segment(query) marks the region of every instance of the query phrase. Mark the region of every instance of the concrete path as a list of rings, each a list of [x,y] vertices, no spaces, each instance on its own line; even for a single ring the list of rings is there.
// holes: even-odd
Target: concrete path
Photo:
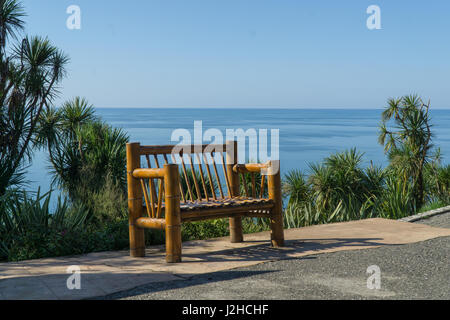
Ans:
[[[434,239],[401,245],[387,245],[364,250],[352,250],[310,255],[304,257],[274,261],[251,266],[201,275],[196,275],[187,279],[151,284],[96,299],[157,300],[203,300],[207,299],[230,300],[259,300],[264,299],[273,300],[282,299],[286,300],[337,299],[439,299],[450,300],[450,237],[440,237]],[[367,267],[377,265],[380,272],[380,288],[367,289]],[[417,222],[429,225],[450,228],[450,213]]]
[[[130,258],[127,251],[94,253],[80,256],[34,260],[17,263],[0,263],[0,299],[76,299],[96,297],[134,288],[145,284],[158,283],[162,284],[175,280],[186,280],[195,275],[217,272],[224,272],[231,269],[253,266],[264,262],[303,257],[320,253],[356,250],[419,242],[440,237],[450,236],[450,229],[432,227],[425,225],[381,219],[371,219],[359,221],[324,225],[285,230],[286,247],[279,249],[269,248],[269,236],[268,232],[246,235],[244,243],[232,244],[225,238],[202,241],[183,242],[183,264],[165,264],[163,246],[149,247],[145,258]],[[69,290],[66,285],[69,275],[66,270],[70,266],[78,266],[81,271],[81,290]]]

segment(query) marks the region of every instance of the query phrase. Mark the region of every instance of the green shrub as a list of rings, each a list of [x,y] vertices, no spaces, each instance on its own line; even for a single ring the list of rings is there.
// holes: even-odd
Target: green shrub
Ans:
[[[87,208],[91,214],[93,223],[100,225],[110,222],[120,221],[126,219],[128,215],[128,211],[127,196],[119,183],[107,175],[102,187],[95,191],[93,191],[89,188],[84,188],[84,184],[79,185],[76,192],[79,196],[77,202],[83,204],[83,206]]]
[[[211,238],[229,236],[228,219],[217,219],[215,220],[210,220],[194,222],[186,223],[182,223],[182,237],[183,241],[194,240],[206,239]]]
[[[0,255],[1,259],[17,260],[38,258],[42,257],[62,255],[70,253],[69,247],[72,243],[66,241],[66,236],[82,232],[86,223],[87,216],[87,212],[80,207],[69,207],[68,202],[59,197],[55,208],[51,214],[50,209],[50,193],[42,195],[38,191],[35,197],[32,197],[26,192],[11,191],[3,196],[1,200],[0,215],[0,226],[1,230],[0,237]]]
[[[424,205],[419,211],[418,209],[418,213],[421,213],[437,209],[447,206],[449,204],[444,202],[438,201]]]
[[[182,237],[183,241],[193,240],[197,240],[215,238],[229,236],[229,219],[216,219],[214,220],[210,220],[186,223],[182,224]],[[267,219],[263,219],[249,218],[247,217],[242,219],[243,233],[247,234],[252,233],[269,230],[269,223]]]
[[[109,126],[96,117],[93,107],[88,104],[87,100],[78,97],[67,102],[59,109],[51,107],[44,110],[40,117],[35,138],[35,145],[48,151],[49,160],[52,164],[53,182],[59,185],[74,203],[80,203],[89,210],[89,214],[95,216],[97,224],[109,219],[123,218],[124,199],[126,195],[126,153],[125,146],[128,141],[128,136],[123,130]]]
[[[310,186],[307,182],[305,176],[301,171],[297,170],[292,170],[285,175],[284,180],[282,184],[282,191],[284,196],[289,198],[288,202],[288,206],[295,203],[297,207],[300,203],[305,203],[310,200],[311,194]]]

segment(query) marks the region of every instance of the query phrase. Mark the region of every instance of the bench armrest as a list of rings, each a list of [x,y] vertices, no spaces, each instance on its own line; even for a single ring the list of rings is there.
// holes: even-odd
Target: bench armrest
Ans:
[[[166,173],[166,169],[164,168],[138,168],[140,169],[135,169],[132,174],[134,178],[143,179],[162,179],[164,178]]]
[[[266,162],[268,163],[263,164],[257,163],[241,164],[237,164],[233,167],[233,171],[236,173],[262,173],[271,167],[272,164],[271,161]]]

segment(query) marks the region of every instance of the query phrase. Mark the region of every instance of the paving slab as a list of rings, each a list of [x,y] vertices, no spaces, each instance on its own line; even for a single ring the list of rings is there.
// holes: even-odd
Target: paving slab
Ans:
[[[54,258],[0,264],[0,299],[79,299],[100,296],[134,288],[143,284],[185,279],[196,275],[252,266],[260,263],[338,251],[358,250],[383,246],[413,243],[450,235],[450,229],[438,228],[420,224],[376,218],[372,219],[285,230],[286,247],[280,248],[273,248],[269,246],[270,233],[266,232],[244,235],[244,243],[230,243],[228,238],[183,242],[183,263],[167,264],[165,260],[164,246],[155,246],[147,248],[145,258],[131,258],[128,251],[102,252],[70,257]],[[81,271],[81,290],[69,290],[65,284],[68,278],[67,267],[77,265]]]

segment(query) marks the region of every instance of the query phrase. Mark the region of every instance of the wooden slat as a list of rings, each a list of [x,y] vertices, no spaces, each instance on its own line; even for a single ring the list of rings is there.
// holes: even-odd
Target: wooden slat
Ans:
[[[154,216],[153,211],[153,205],[151,205],[148,197],[147,188],[145,184],[144,179],[140,179],[142,190],[143,190],[144,198],[146,206],[146,210],[149,217],[153,217]]]
[[[182,198],[183,202],[187,202],[186,201],[184,194],[183,187],[181,184],[181,178],[180,181],[180,188],[181,200]],[[164,162],[167,164],[169,164],[169,161],[167,160],[167,156],[168,155],[164,154]],[[175,157],[172,153],[172,160],[173,164],[174,164],[178,163],[175,161]]]
[[[259,211],[251,212],[237,212],[224,213],[212,214],[208,214],[205,216],[195,216],[185,217],[182,214],[181,218],[182,222],[193,222],[198,221],[213,220],[227,218],[242,217],[265,218],[270,218],[270,211],[268,210],[257,210]]]
[[[273,207],[273,203],[258,203],[260,204],[255,204],[243,206],[229,206],[231,207],[206,208],[197,210],[187,211],[182,211],[181,217],[183,222],[191,218],[201,217],[205,218],[209,216],[218,216],[228,217],[232,214],[241,213],[247,213],[254,210],[269,210]]]
[[[223,165],[222,165],[225,177],[226,183],[228,194],[228,198],[232,198],[231,189],[229,180],[226,166],[223,153],[222,154],[222,159]]]
[[[191,154],[199,152],[204,152],[205,148],[214,149],[225,150],[226,146],[225,144],[204,144],[200,145],[170,145],[148,146],[140,146],[140,155],[163,154],[171,154],[176,146],[175,154],[179,152],[176,151],[181,150],[186,154]]]
[[[197,158],[199,169],[202,184],[205,195],[206,201],[209,201],[209,197],[207,187],[206,189],[206,184],[204,178],[203,170],[202,169],[201,160],[198,153],[195,153],[195,154]]]
[[[207,154],[203,153],[203,157],[205,162],[206,170],[207,168],[207,173],[210,183],[210,187],[214,201],[215,200],[217,199],[216,195],[213,181],[210,170],[206,155]]]
[[[261,179],[260,194],[260,198],[263,198],[265,187],[265,175],[261,175]]]
[[[186,168],[184,161],[183,156],[181,156],[182,170],[185,178],[186,184],[187,185],[190,198],[191,201],[194,201],[193,193],[189,181]]]
[[[156,199],[157,195],[156,194],[156,187],[154,183],[153,179],[150,179],[149,181],[149,185],[152,199]],[[146,155],[147,164],[149,169],[152,168],[151,162],[149,157],[150,156]]]
[[[151,167],[150,159],[148,155],[145,155],[145,157],[147,161],[148,168],[152,168]]]
[[[251,177],[252,189],[252,197],[255,198],[256,198],[256,188],[255,173],[251,173]]]
[[[158,201],[156,218],[160,218],[162,203],[162,198],[164,193],[164,189],[163,180],[161,180],[159,181],[158,192]],[[153,155],[157,168],[161,168],[160,167],[157,154],[153,154]]]
[[[217,181],[218,186],[219,190],[219,191],[221,198],[224,198],[224,194],[223,192],[221,182],[218,173],[215,161],[213,154],[211,153],[210,155],[212,159],[213,165],[213,167]]]
[[[244,173],[241,173],[241,175],[243,183],[245,193],[246,197],[249,197],[248,187],[247,184]]]
[[[195,170],[192,159],[191,155],[189,155],[189,160],[191,168],[191,172],[193,179],[197,194],[199,202],[200,201],[202,200],[202,198],[200,190],[197,179],[196,178],[195,174]]]
[[[158,202],[157,209],[156,218],[161,218],[162,203],[162,199],[164,194],[164,188],[162,184],[163,181],[161,179],[160,181],[158,193]]]

